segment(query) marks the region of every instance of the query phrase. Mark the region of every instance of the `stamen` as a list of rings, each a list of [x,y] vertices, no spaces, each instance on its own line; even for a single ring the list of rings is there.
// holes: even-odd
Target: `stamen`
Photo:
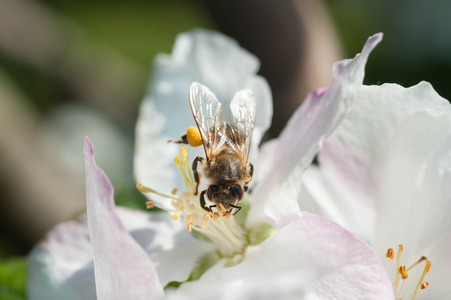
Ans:
[[[182,201],[178,199],[180,201],[174,201],[172,202],[172,206],[177,210],[182,210],[183,206],[183,201]]]
[[[179,213],[175,213],[171,215],[171,218],[175,220],[176,221],[177,221],[179,217]]]
[[[187,149],[184,145],[180,147],[181,150],[182,164],[178,156],[174,156],[174,160],[177,166],[181,173],[182,173],[185,184],[188,190],[192,193],[195,191],[195,186],[192,173],[191,172],[188,161],[188,156]]]
[[[154,201],[152,200],[148,200],[146,203],[146,208],[149,209],[153,207],[154,207]]]
[[[177,155],[173,157],[173,159],[179,169],[181,168],[180,160],[178,156]]]
[[[218,204],[217,205],[217,209],[219,213],[224,213],[226,210],[224,206],[220,203]]]
[[[387,251],[386,256],[388,258],[393,259],[394,257],[394,252],[393,248],[389,248]]]
[[[411,269],[423,261],[427,259],[425,256],[422,256],[419,260],[407,269],[407,271],[411,270]]]
[[[232,216],[231,212],[227,211],[224,211],[222,216],[227,219],[228,219]]]
[[[136,186],[138,190],[144,193],[152,193],[163,197],[172,199],[176,200],[180,200],[179,199],[168,195],[166,195],[150,188],[142,185],[141,183],[138,183]]]
[[[408,278],[408,273],[406,271],[406,266],[404,265],[402,266],[400,266],[399,268],[399,272],[401,275],[403,280],[404,279]]]
[[[424,290],[430,283],[423,281],[431,266],[430,262],[424,255],[417,261],[408,268],[407,269],[405,265],[401,265],[401,255],[403,251],[403,246],[399,244],[399,248],[397,256],[397,266],[396,277],[393,283],[393,288],[396,299],[401,299],[398,294],[401,292],[401,286],[404,284],[400,284],[400,275],[403,280],[408,279],[408,272],[422,262],[425,261],[426,263],[425,267],[411,298],[409,299],[414,300],[417,296],[419,289]],[[392,259],[394,256],[394,250],[391,248],[389,248],[386,253],[386,257]]]
[[[403,251],[403,247],[400,243],[397,257],[397,270],[400,270],[400,261],[401,255]],[[395,292],[395,294],[398,288],[399,282],[399,278],[400,272],[396,272],[396,277],[394,282],[393,283],[393,288]]]
[[[416,297],[418,290],[420,287],[421,285],[421,289],[423,289],[425,288],[429,285],[427,282],[423,282],[424,278],[428,272],[431,266],[431,262],[430,261],[426,259],[426,264],[421,277],[416,287],[412,297],[411,300],[414,300]],[[424,284],[424,288],[423,288],[423,284]]]
[[[214,216],[210,213],[207,213],[203,215],[201,223],[201,228],[203,229],[207,227],[210,221],[213,217]]]
[[[177,187],[176,189],[175,187],[171,192],[172,195],[176,195],[178,191]]]

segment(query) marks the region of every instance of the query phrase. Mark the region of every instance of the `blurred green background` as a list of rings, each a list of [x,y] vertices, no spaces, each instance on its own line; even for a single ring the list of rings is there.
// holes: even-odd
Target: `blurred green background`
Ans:
[[[82,155],[83,137],[88,134],[96,147],[97,161],[110,177],[116,190],[116,200],[119,204],[144,209],[144,198],[135,190],[132,172],[133,160],[134,126],[140,102],[146,92],[153,58],[159,52],[170,53],[176,34],[198,27],[216,29],[233,37],[262,60],[261,73],[267,78],[273,90],[275,115],[271,136],[276,136],[293,110],[311,88],[328,85],[332,62],[342,58],[349,58],[360,52],[367,37],[378,32],[384,32],[384,40],[371,56],[367,68],[365,84],[378,84],[389,82],[410,86],[424,80],[431,82],[440,95],[451,100],[451,21],[447,14],[451,8],[450,1],[434,1],[434,5],[420,0],[390,1],[386,0],[268,1],[169,0],[97,1],[35,1],[1,0],[0,5],[0,196],[0,259],[26,255],[32,246],[55,224],[74,217],[85,209]],[[9,259],[2,267],[12,265],[17,266],[17,261]]]

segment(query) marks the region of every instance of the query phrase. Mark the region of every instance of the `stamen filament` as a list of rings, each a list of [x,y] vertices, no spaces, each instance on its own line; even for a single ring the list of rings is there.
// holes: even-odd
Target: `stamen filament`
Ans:
[[[168,198],[175,200],[179,200],[180,199],[164,194],[159,192],[155,190],[148,187],[144,186],[140,183],[139,182],[136,186],[139,191],[146,193],[152,193],[163,197]]]
[[[395,281],[393,283],[393,288],[395,293],[395,295],[398,288],[399,283],[399,279],[400,271],[399,273],[400,267],[400,261],[401,255],[403,251],[403,246],[401,245],[399,245],[399,248],[397,256],[397,269]]]
[[[422,289],[427,288],[425,287],[429,284],[427,282],[423,282],[424,278],[428,272],[431,266],[431,262],[430,261],[426,259],[426,264],[421,277],[416,287],[412,297],[411,300],[415,300],[418,290],[420,287],[420,285]],[[423,283],[427,283],[424,286],[423,288]]]
[[[411,270],[411,269],[423,261],[427,259],[425,256],[422,256],[419,260],[408,268],[407,267],[407,271]]]

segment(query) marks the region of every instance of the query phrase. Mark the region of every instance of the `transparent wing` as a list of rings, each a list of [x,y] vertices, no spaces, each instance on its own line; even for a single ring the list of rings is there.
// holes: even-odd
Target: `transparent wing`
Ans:
[[[213,93],[205,86],[199,83],[195,82],[191,84],[189,95],[189,99],[192,112],[203,140],[203,144],[207,159],[210,159],[213,155],[218,147],[224,143],[225,131],[225,127],[221,105]]]
[[[253,130],[254,128],[256,113],[256,103],[255,98],[251,90],[243,90],[236,93],[230,105],[230,110],[232,114],[232,118],[227,125],[226,134],[230,139],[232,144],[231,145],[240,155],[243,161],[247,162]]]

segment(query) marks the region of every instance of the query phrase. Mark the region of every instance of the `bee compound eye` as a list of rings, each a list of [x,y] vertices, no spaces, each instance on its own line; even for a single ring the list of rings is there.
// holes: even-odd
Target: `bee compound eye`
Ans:
[[[207,194],[207,198],[211,200],[213,195],[214,194],[219,192],[220,188],[218,185],[211,185],[208,187]]]
[[[239,200],[240,200],[244,197],[243,196],[244,193],[242,188],[241,185],[231,185],[233,186],[229,186],[228,188],[231,193],[232,194]]]

